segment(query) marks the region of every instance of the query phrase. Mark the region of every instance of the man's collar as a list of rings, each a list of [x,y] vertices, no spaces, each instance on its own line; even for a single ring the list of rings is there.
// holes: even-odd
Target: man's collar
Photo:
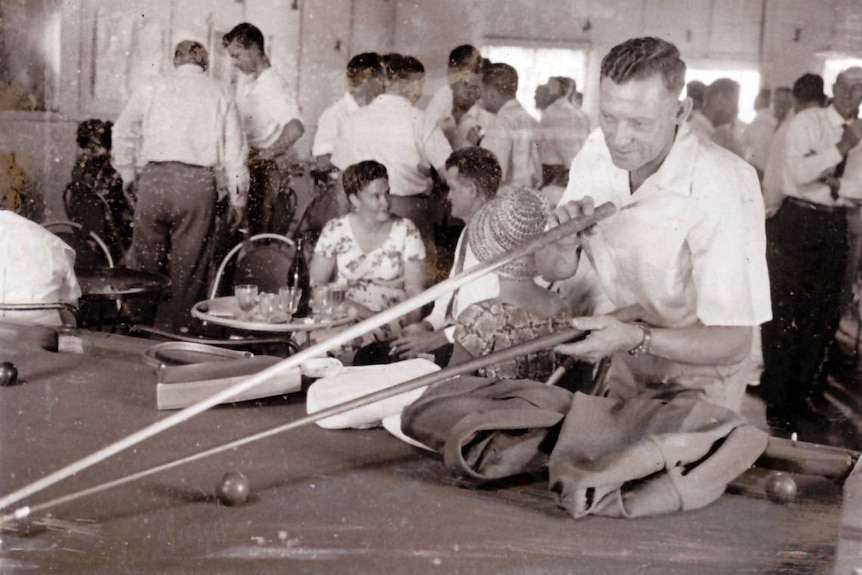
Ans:
[[[175,68],[177,73],[188,74],[203,74],[204,70],[196,64],[188,63],[187,64],[183,64]]]
[[[648,177],[639,189],[644,189],[648,185],[648,189],[668,191],[685,196],[690,196],[692,176],[701,144],[698,138],[684,121],[679,126],[669,152],[655,173]]]
[[[834,104],[830,104],[826,109],[826,113],[829,120],[830,125],[836,126],[840,126],[844,124],[847,120],[840,114],[834,106]]]

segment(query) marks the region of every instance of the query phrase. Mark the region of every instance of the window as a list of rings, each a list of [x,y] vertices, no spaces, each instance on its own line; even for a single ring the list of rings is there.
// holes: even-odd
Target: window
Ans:
[[[518,71],[519,81],[517,98],[527,111],[538,119],[539,115],[535,107],[535,89],[546,82],[550,76],[564,76],[572,78],[576,81],[578,91],[583,92],[587,73],[587,50],[585,46],[551,47],[520,41],[502,39],[500,40],[487,40],[481,51],[482,55],[493,62],[504,62],[514,67]]]
[[[840,72],[852,66],[862,66],[862,58],[842,57],[830,57],[824,60],[823,70],[824,90],[827,96],[832,96],[832,87]]]
[[[749,124],[755,117],[754,103],[761,86],[761,77],[759,71],[752,68],[742,68],[730,66],[722,67],[694,66],[688,68],[685,81],[699,80],[708,85],[715,80],[721,78],[730,78],[740,83],[739,120]]]

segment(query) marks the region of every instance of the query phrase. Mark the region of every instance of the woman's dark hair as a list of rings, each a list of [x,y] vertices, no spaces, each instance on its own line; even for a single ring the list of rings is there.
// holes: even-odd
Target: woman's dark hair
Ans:
[[[371,160],[367,160],[352,165],[346,168],[342,176],[342,181],[345,194],[349,197],[359,193],[371,182],[378,179],[388,179],[388,174],[385,166],[377,161]]]
[[[111,150],[112,144],[112,131],[113,123],[109,121],[107,122],[97,119],[89,119],[82,122],[78,125],[76,140],[79,148],[93,151],[100,147],[106,150]]]

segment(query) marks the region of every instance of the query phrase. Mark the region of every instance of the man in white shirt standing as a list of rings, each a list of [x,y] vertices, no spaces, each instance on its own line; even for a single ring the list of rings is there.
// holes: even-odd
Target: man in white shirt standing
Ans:
[[[216,171],[224,169],[234,222],[241,220],[245,209],[249,175],[245,165],[248,149],[235,102],[224,86],[207,76],[208,54],[200,43],[186,40],[176,46],[173,61],[175,71],[145,86],[131,97],[113,127],[112,160],[126,187],[136,181],[135,224],[128,262],[131,267],[153,273],[163,273],[171,278],[171,298],[159,306],[156,316],[156,327],[174,331],[188,324],[191,306],[203,295],[208,264],[206,246],[212,235],[217,194]]]
[[[481,145],[495,154],[500,164],[503,176],[502,185],[517,185],[535,188],[542,182],[542,172],[538,149],[538,123],[523,107],[516,98],[518,86],[518,74],[512,66],[504,63],[492,63],[483,70],[481,105],[488,111],[496,115],[495,120],[487,129]]]
[[[806,423],[823,423],[816,406],[826,382],[826,358],[840,315],[849,256],[848,235],[848,215],[862,203],[862,148],[858,145],[862,136],[862,122],[857,117],[862,97],[862,67],[851,67],[840,73],[833,86],[834,97],[831,106],[810,108],[800,112],[789,121],[781,155],[773,154],[767,171],[769,186],[779,188],[785,198],[778,212],[767,221],[768,252],[774,319],[763,327],[764,371],[761,388],[772,423],[789,431],[805,431]]]
[[[435,263],[436,249],[434,237],[430,192],[434,183],[431,174],[431,168],[442,174],[446,160],[451,152],[451,147],[439,127],[426,119],[424,112],[413,105],[417,84],[415,66],[406,57],[390,54],[386,58],[386,92],[352,114],[344,126],[342,134],[332,153],[331,162],[342,171],[351,165],[366,160],[375,160],[385,165],[389,174],[390,194],[390,210],[392,214],[411,219],[419,229],[427,248],[426,266],[432,274]]]
[[[425,112],[429,120],[436,123],[440,126],[454,150],[477,145],[484,134],[485,129],[493,120],[493,115],[477,104],[481,95],[482,59],[480,52],[473,45],[460,45],[450,52],[447,68],[447,83],[436,91],[427,106]]]
[[[754,102],[755,118],[745,129],[744,135],[747,146],[747,161],[754,167],[762,182],[773,138],[778,125],[778,120],[773,116],[770,104],[771,98],[771,92],[767,87],[760,90]]]
[[[332,168],[330,158],[333,150],[349,117],[361,107],[367,105],[383,92],[385,88],[384,72],[379,54],[372,52],[358,54],[349,60],[347,67],[347,89],[343,97],[326,109],[319,118],[311,153],[316,159],[318,168],[327,171]]]
[[[401,336],[392,343],[392,355],[404,358],[415,357],[421,353],[434,353],[440,365],[446,365],[451,354],[456,320],[459,314],[471,304],[482,300],[497,297],[499,290],[499,283],[495,274],[487,274],[451,293],[446,293],[435,301],[431,313],[420,322],[404,327]],[[451,207],[451,215],[468,223],[481,206],[495,197],[501,178],[501,169],[493,153],[477,146],[454,151],[446,161],[446,179],[449,189],[447,197]],[[470,248],[465,225],[455,248],[455,261],[448,277],[452,277],[478,264],[478,260]]]
[[[304,134],[304,128],[297,105],[291,96],[285,82],[274,69],[264,49],[264,38],[260,29],[249,23],[240,23],[224,36],[222,42],[230,56],[232,64],[240,73],[236,88],[236,101],[241,115],[243,128],[250,148],[249,157],[249,166],[251,177],[248,212],[249,233],[253,234],[271,231],[273,210],[279,191],[286,186],[289,176],[290,152],[294,144]]]
[[[560,77],[550,77],[546,83],[537,87],[535,93],[536,107],[542,112],[539,127],[539,149],[543,175],[542,182],[543,186],[553,182],[565,187],[570,164],[586,139],[589,131],[589,123],[585,116],[566,96],[577,87],[572,79]]]

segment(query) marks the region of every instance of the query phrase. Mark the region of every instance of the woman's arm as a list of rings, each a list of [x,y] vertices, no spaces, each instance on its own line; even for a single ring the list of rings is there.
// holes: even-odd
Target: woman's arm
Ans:
[[[319,285],[324,285],[330,282],[335,270],[336,262],[335,258],[326,256],[316,251],[312,258],[309,269],[310,279],[312,286]]]
[[[406,260],[404,263],[404,273],[405,291],[408,298],[420,294],[425,288],[425,260]],[[409,313],[404,319],[409,323],[414,323],[422,320],[421,309]]]

